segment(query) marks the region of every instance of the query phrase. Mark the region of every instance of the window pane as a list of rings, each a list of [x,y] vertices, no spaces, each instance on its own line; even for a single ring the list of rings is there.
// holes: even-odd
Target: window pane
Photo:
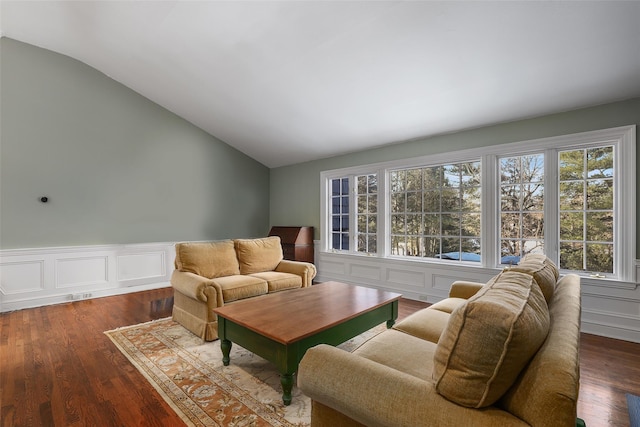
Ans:
[[[442,214],[442,235],[460,235],[460,214]]]
[[[586,241],[613,242],[613,211],[608,211],[606,212],[587,212],[586,217]]]
[[[406,171],[406,184],[405,191],[413,191],[422,190],[422,169],[413,169]]]
[[[394,234],[404,234],[405,226],[405,216],[404,214],[400,214],[398,215],[392,215],[391,218],[391,232]]]
[[[586,247],[587,254],[586,259],[586,270],[592,272],[596,272],[613,273],[613,245],[609,244],[587,244]]]
[[[373,213],[377,213],[377,200],[378,200],[376,195],[370,195],[368,199],[368,203],[367,208],[368,206],[368,211],[370,214]]]
[[[475,236],[479,237],[481,232],[480,225],[481,223],[480,214],[471,214],[467,213],[462,215],[462,222],[461,235],[466,236]]]
[[[463,189],[462,194],[462,199],[461,210],[467,212],[480,212],[480,206],[481,202],[480,193],[480,189],[476,187],[471,187]]]
[[[598,179],[596,180],[591,180],[587,182],[587,209],[591,210],[600,209],[613,209],[613,179]]]
[[[504,212],[516,212],[520,211],[521,207],[520,200],[520,185],[508,185],[506,186],[501,186],[501,210]]]
[[[584,257],[584,253],[583,244],[581,243],[561,242],[560,247],[560,264],[566,269],[579,271],[584,269],[583,263]]]
[[[517,238],[521,237],[520,228],[520,214],[501,214],[501,225],[502,237],[507,238]]]
[[[587,178],[609,178],[613,177],[613,167],[614,153],[612,145],[607,147],[602,147],[592,148],[587,150]]]
[[[461,184],[461,180],[460,176],[459,167],[455,165],[444,165],[443,168],[444,175],[442,185],[444,187],[459,187]]]
[[[440,214],[426,214],[423,216],[424,234],[428,236],[436,236],[440,235]]]
[[[437,191],[425,191],[423,196],[424,204],[424,212],[440,212],[440,196],[441,194],[439,190]]]
[[[431,167],[423,169],[423,175],[424,189],[438,189],[441,185],[441,180],[442,168],[439,166],[435,167]]]
[[[561,181],[572,180],[582,180],[584,177],[583,173],[584,171],[584,150],[576,150],[574,151],[564,151],[559,154],[559,175]]]
[[[423,249],[424,251],[423,256],[428,257],[435,257],[442,252],[440,248],[440,239],[435,237],[425,237],[423,240],[424,247]]]
[[[406,234],[411,235],[422,235],[421,231],[422,215],[418,214],[419,215],[406,215]]]
[[[406,212],[422,212],[422,192],[413,192],[407,193],[406,204]]]
[[[397,171],[390,173],[390,177],[391,191],[393,192],[397,192],[404,191],[405,188],[404,183],[405,171],[400,170],[402,171]]]
[[[522,213],[522,232],[524,237],[529,238],[543,238],[543,213]]]
[[[583,181],[579,181],[577,182],[561,182],[559,185],[560,207],[561,210],[575,210],[577,209],[582,210],[584,207],[584,188]]]
[[[584,216],[582,212],[565,212],[560,214],[560,240],[582,240],[584,233]]]
[[[394,193],[391,197],[391,211],[394,212],[404,212],[406,208],[405,203],[405,193]]]

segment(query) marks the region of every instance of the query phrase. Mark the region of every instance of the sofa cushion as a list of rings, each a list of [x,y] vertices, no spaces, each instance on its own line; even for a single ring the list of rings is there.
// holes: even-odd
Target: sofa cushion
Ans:
[[[268,291],[268,287],[267,282],[257,277],[237,275],[230,276],[222,277],[213,280],[214,283],[221,287],[224,303],[266,294]]]
[[[269,271],[268,272],[256,273],[251,274],[252,277],[257,277],[266,281],[268,285],[268,292],[270,293],[284,290],[302,288],[302,280],[301,276],[289,273]]]
[[[394,329],[390,329],[378,334],[366,341],[356,349],[353,353],[360,356],[397,370],[411,375],[426,381],[431,381],[433,368],[433,358],[436,348],[436,344],[432,342],[423,340]]]
[[[256,239],[234,239],[236,252],[240,267],[240,274],[249,274],[274,270],[283,258],[282,248],[280,242],[280,237],[276,236]]]
[[[533,276],[536,282],[541,289],[547,303],[551,302],[555,288],[556,283],[559,277],[559,272],[557,267],[549,258],[542,254],[528,254],[520,260],[519,264],[509,268],[510,271],[515,271],[529,274]]]
[[[393,326],[394,329],[398,330],[410,335],[433,343],[437,343],[441,334],[448,322],[450,314],[439,310],[433,310],[429,307],[420,310],[412,314]]]
[[[505,271],[488,283],[475,295],[453,312],[437,346],[434,358],[434,377],[437,391],[446,398],[463,406],[477,408],[485,407],[493,404],[509,389],[525,366],[543,343],[548,333],[550,322],[548,308],[541,290],[531,275],[519,272]]]
[[[231,240],[211,242],[199,242],[179,243],[175,245],[176,251],[175,265],[178,270],[186,272],[190,272],[210,279],[219,277],[232,275],[240,273],[239,265],[234,247],[234,242]]]

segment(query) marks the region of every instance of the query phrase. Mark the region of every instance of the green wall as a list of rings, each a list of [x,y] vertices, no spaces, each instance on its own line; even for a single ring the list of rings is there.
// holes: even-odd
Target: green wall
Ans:
[[[269,171],[266,167],[96,70],[69,57],[3,37],[0,41],[0,241],[1,249],[80,245],[138,243],[260,236],[268,233]],[[46,204],[39,202],[40,196],[48,196],[50,201]]]
[[[595,130],[628,125],[640,125],[640,98],[583,109],[454,133],[389,145],[378,148],[296,165],[271,169],[270,192],[271,196],[270,217],[271,225],[307,225],[316,227],[315,238],[319,239],[320,213],[320,175],[322,171],[408,158],[459,150]],[[636,139],[640,130],[636,129]],[[640,247],[640,237],[637,241]],[[640,194],[637,199],[640,203]]]

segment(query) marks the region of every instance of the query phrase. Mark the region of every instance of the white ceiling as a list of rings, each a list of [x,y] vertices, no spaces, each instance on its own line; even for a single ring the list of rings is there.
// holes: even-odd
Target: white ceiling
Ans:
[[[531,2],[377,1],[1,1],[0,34],[70,56],[92,66],[271,168],[421,137],[535,116],[640,96],[640,2],[535,1]]]

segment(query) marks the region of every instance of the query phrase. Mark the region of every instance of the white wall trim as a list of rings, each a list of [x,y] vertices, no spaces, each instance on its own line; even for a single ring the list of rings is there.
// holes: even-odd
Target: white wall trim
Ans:
[[[159,243],[125,244],[63,247],[35,248],[0,250],[0,312],[10,311],[83,299],[115,295],[170,286],[169,282],[175,257],[175,242],[161,242]]]

